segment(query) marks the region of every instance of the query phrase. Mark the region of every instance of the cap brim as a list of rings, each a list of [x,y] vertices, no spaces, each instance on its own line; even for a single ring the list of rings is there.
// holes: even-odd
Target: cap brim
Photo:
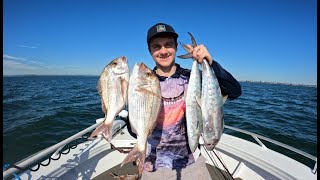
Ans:
[[[174,38],[178,38],[178,34],[173,32],[160,32],[148,38],[148,41],[149,43],[151,39],[152,41],[152,39],[157,37],[168,36],[166,35],[170,36],[173,36]]]

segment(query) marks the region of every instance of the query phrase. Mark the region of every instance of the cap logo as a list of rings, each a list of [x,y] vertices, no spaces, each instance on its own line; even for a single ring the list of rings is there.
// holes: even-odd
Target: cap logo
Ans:
[[[165,25],[159,25],[155,28],[157,28],[157,32],[161,32],[166,31]]]

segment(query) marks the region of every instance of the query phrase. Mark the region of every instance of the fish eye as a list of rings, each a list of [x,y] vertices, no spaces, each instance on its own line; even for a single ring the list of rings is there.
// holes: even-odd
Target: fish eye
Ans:
[[[149,79],[151,76],[151,72],[147,72],[146,75]]]

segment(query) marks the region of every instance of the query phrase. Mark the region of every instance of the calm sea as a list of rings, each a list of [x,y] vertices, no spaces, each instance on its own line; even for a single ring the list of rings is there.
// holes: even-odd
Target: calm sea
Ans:
[[[25,76],[21,77],[3,77],[3,162],[12,164],[30,155],[57,143],[82,130],[92,125],[95,120],[104,116],[101,109],[100,99],[96,87],[99,76]],[[297,86],[278,84],[273,84],[241,82],[243,94],[237,99],[232,101],[228,100],[225,105],[225,124],[265,136],[278,141],[289,145],[306,152],[317,157],[317,87]],[[288,153],[297,159],[301,159],[297,155]],[[238,133],[226,130],[226,132],[236,135]]]

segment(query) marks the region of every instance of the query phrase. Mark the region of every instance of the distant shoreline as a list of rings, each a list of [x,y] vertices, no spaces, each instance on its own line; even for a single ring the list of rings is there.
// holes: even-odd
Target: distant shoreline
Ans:
[[[254,83],[269,84],[278,84],[292,86],[300,86],[313,87],[317,87],[316,83],[315,85],[307,84],[300,84],[288,83],[278,82],[262,81],[254,81],[246,80],[242,80],[238,82],[245,82]]]
[[[313,87],[317,87],[317,85],[300,84],[288,83],[278,82],[262,81],[245,80],[239,80],[239,82],[245,82],[254,83],[271,84],[289,85],[292,86],[300,86]],[[99,75],[46,75],[30,74],[26,74],[24,75],[3,75],[3,77],[27,77],[44,76],[70,76],[87,77],[99,77]]]
[[[90,77],[99,77],[99,75],[44,75],[30,74],[26,74],[24,75],[3,75],[3,77],[23,77],[38,76],[75,76]]]
[[[300,84],[289,83],[279,82],[275,82],[263,81],[259,81],[243,80],[239,80],[239,82],[244,82],[255,83],[270,84],[278,84],[283,85],[296,86],[300,86],[313,87],[317,87],[317,85]]]

